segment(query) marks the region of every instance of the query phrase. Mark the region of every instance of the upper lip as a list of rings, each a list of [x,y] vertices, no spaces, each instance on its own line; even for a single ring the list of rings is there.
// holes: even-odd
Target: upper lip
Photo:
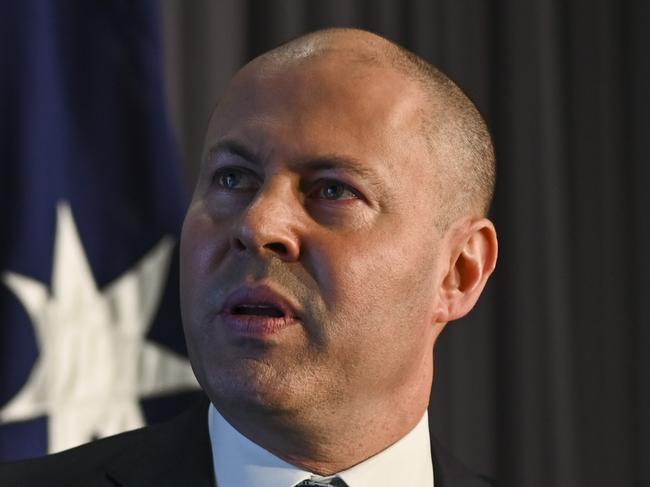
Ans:
[[[225,300],[220,312],[230,314],[234,313],[237,307],[244,306],[268,306],[276,308],[282,313],[284,318],[296,318],[296,308],[289,299],[285,297],[280,293],[272,289],[266,285],[259,285],[252,287],[248,286],[240,287],[229,294]]]

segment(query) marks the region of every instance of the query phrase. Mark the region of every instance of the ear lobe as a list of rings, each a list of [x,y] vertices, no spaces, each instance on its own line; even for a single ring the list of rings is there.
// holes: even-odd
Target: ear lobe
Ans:
[[[441,301],[437,318],[446,321],[451,321],[460,318],[468,313],[476,303],[496,265],[498,246],[494,225],[488,219],[482,219],[472,223],[463,229],[457,240],[448,272],[443,280],[441,288]]]

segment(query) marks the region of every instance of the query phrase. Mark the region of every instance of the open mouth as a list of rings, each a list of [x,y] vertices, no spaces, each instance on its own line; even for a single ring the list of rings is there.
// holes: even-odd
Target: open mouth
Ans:
[[[299,323],[300,319],[295,312],[296,308],[289,300],[265,285],[258,285],[253,287],[242,286],[231,293],[224,302],[221,309],[222,323],[229,335],[237,346],[248,343],[252,340],[266,343],[270,343],[272,336],[284,329]]]
[[[233,307],[232,312],[233,315],[261,316],[266,317],[274,317],[278,318],[284,316],[284,312],[278,308],[272,305],[260,304],[253,304],[249,305],[243,304],[245,305],[238,305]]]

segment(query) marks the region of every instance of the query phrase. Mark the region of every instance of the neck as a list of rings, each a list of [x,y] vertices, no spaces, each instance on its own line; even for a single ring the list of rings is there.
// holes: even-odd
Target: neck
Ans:
[[[332,475],[347,469],[377,454],[402,438],[416,426],[425,412],[428,404],[431,381],[429,377],[429,387],[419,387],[392,395],[396,400],[374,403],[363,398],[340,405],[335,412],[324,409],[273,414],[266,411],[244,410],[226,405],[215,404],[222,416],[238,431],[252,441],[278,457],[299,468],[323,476]]]

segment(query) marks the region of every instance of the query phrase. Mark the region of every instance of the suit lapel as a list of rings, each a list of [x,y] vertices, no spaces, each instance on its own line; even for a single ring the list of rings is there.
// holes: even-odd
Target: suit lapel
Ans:
[[[151,433],[146,436],[136,448],[128,450],[138,452],[120,455],[107,469],[107,477],[121,487],[155,486],[159,487],[189,485],[197,487],[215,487],[211,448],[207,424],[208,400],[204,399],[194,407],[172,421],[152,427]]]

